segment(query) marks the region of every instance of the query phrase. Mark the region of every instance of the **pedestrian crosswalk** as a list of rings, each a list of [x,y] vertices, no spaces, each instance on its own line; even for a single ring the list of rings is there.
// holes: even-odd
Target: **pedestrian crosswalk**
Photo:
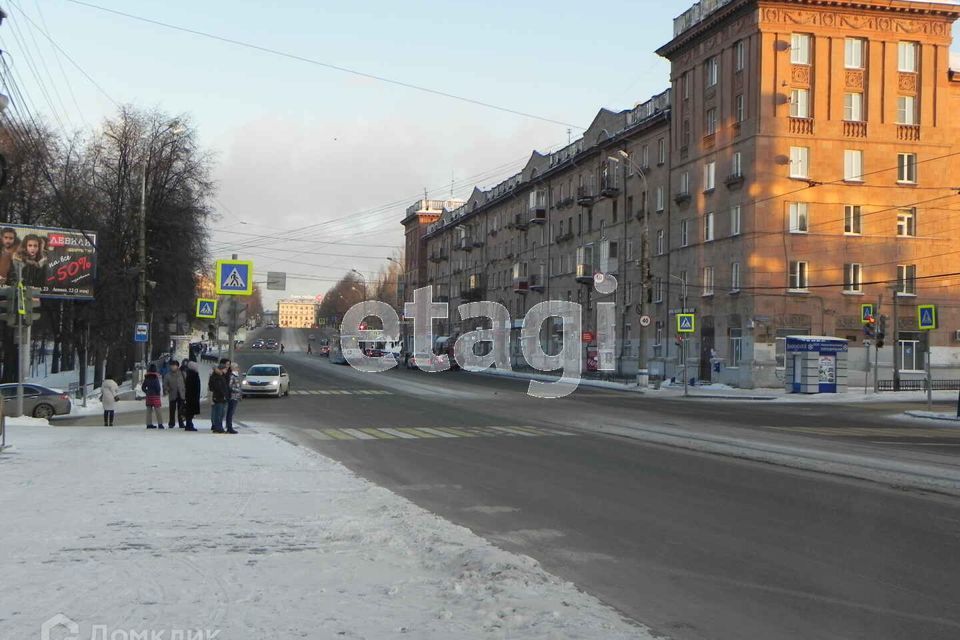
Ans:
[[[289,395],[303,395],[326,396],[347,395],[370,396],[376,396],[393,395],[390,391],[378,389],[331,389],[305,390],[293,389],[289,391]]]
[[[346,427],[314,429],[309,430],[309,434],[320,440],[337,441],[415,440],[420,439],[486,438],[497,437],[529,438],[555,436],[575,436],[575,433],[556,429],[528,426],[495,426],[445,427]]]
[[[932,438],[955,439],[960,440],[960,429],[950,428],[927,428],[895,427],[887,428],[875,427],[774,427],[775,430],[786,432],[835,437],[854,437],[861,438],[865,437],[886,438],[919,438],[928,439]]]

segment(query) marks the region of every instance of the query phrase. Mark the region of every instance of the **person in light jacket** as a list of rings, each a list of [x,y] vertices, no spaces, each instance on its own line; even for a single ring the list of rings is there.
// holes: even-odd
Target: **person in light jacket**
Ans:
[[[150,364],[140,389],[147,395],[145,400],[147,429],[164,429],[163,421],[160,408],[161,408],[163,391],[161,379],[155,364]],[[156,422],[152,421],[155,416]]]
[[[168,427],[172,429],[176,424],[181,427],[185,427],[184,408],[186,393],[184,374],[180,370],[180,366],[178,361],[174,359],[169,364],[169,369],[163,378],[163,385],[167,395],[169,407],[168,423]]]
[[[101,387],[101,400],[103,411],[104,426],[113,426],[114,422],[114,417],[119,394],[118,383],[108,376],[104,380]]]

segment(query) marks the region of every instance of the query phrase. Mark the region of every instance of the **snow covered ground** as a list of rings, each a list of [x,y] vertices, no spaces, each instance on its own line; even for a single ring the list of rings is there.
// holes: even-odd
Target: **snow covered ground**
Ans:
[[[535,560],[508,552],[354,475],[339,464],[282,440],[264,427],[243,430],[239,436],[146,430],[141,427],[85,428],[22,426],[14,422],[7,436],[12,447],[0,454],[0,510],[4,523],[0,530],[0,638],[36,638],[42,623],[60,613],[79,624],[79,638],[89,638],[94,625],[111,632],[157,633],[201,629],[225,639],[360,638],[471,639],[475,638],[586,639],[652,638],[648,631],[629,622],[575,586],[545,572]]]

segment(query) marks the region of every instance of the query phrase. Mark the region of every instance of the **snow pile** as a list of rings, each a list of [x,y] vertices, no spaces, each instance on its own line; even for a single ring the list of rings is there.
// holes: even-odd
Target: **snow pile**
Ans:
[[[3,637],[35,637],[42,622],[61,612],[80,624],[81,637],[88,637],[93,625],[106,625],[109,630],[157,631],[179,629],[220,630],[222,638],[413,638],[422,639],[525,638],[652,638],[649,634],[572,585],[544,571],[535,560],[507,552],[385,490],[353,475],[341,465],[264,432],[227,436],[131,428],[38,429],[15,426],[7,436],[14,448],[0,455],[2,533],[0,563]]]

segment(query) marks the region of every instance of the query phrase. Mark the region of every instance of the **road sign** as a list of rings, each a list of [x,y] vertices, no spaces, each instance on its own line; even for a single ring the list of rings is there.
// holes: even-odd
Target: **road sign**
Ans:
[[[921,305],[917,307],[918,319],[918,328],[922,331],[930,331],[938,329],[938,318],[936,305]]]
[[[871,318],[875,317],[875,306],[872,304],[861,304],[861,323],[865,325],[870,323]]]
[[[646,315],[642,315],[639,320],[639,323],[641,327],[647,327],[651,324],[651,320],[650,316]]]
[[[135,342],[140,343],[144,343],[148,342],[149,334],[149,323],[136,323],[135,328],[135,333],[134,338]]]
[[[286,279],[287,275],[286,272],[267,272],[267,290],[286,290]]]
[[[251,295],[253,291],[253,265],[252,261],[228,260],[221,260],[216,262],[216,294],[221,295]]]
[[[677,332],[682,334],[685,333],[695,333],[695,314],[677,314]]]
[[[217,317],[217,311],[218,301],[215,299],[205,299],[201,298],[197,300],[196,315],[197,318],[209,319],[213,319]]]

